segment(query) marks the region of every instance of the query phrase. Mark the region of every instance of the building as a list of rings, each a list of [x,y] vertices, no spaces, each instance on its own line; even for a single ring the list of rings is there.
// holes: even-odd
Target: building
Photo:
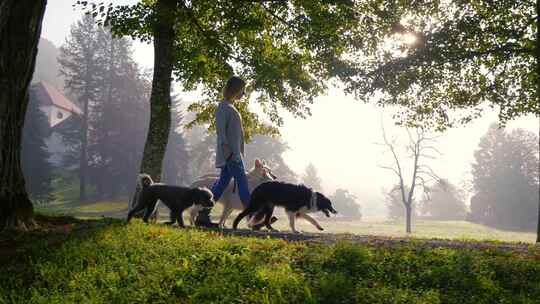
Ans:
[[[58,130],[69,120],[82,115],[82,112],[80,108],[72,102],[57,89],[53,86],[42,81],[31,85],[29,92],[29,101],[30,105],[35,105],[36,102],[39,107],[46,115],[51,135],[44,141],[51,156],[49,160],[53,165],[58,166],[61,164],[62,158],[67,149]]]

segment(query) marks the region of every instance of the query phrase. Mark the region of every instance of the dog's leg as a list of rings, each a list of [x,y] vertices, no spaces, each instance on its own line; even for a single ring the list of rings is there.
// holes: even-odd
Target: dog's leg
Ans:
[[[264,220],[264,224],[267,229],[271,231],[278,231],[272,227],[271,224],[271,220],[274,209],[274,206],[267,208],[266,211]]]
[[[176,221],[176,217],[175,213],[176,211],[172,209],[170,209],[169,212],[169,221],[164,223],[164,224],[169,225],[173,225]]]
[[[248,225],[249,228],[252,228],[256,226],[260,226],[260,224],[264,224],[264,220],[266,212],[268,212],[268,210],[264,210],[254,214],[249,218]]]
[[[179,227],[184,228],[185,228],[185,227],[183,219],[183,213],[184,209],[180,209],[179,211],[178,209],[177,216],[177,220]]]
[[[252,218],[251,223],[251,229],[255,231],[261,230],[260,229],[264,226],[265,228],[265,215],[268,213],[270,217],[270,225],[271,225],[277,221],[277,219],[273,214],[273,208],[275,207],[267,207],[261,211],[257,212]]]
[[[143,221],[146,223],[148,223],[148,220],[153,213],[155,208],[156,208],[157,202],[157,200],[153,200],[155,201],[151,201],[148,205],[143,216]]]
[[[226,204],[224,204],[224,208],[219,222],[219,227],[221,228],[225,228],[225,224],[227,219],[230,215],[232,213],[233,209],[230,205]]]
[[[159,214],[159,207],[160,201],[159,199],[156,203],[156,206],[154,207],[152,212],[149,218],[152,223],[157,223],[157,221]]]
[[[238,225],[241,220],[249,214],[250,214],[257,210],[252,210],[252,208],[249,208],[254,205],[250,205],[250,207],[247,208],[239,214],[236,218],[233,223],[233,229],[236,230]]]
[[[307,214],[299,213],[299,216],[304,218],[305,219],[313,225],[320,231],[321,231],[325,230],[320,226],[316,220]]]
[[[287,211],[287,214],[289,218],[289,222],[291,230],[294,233],[298,233],[298,232],[295,228],[295,220],[296,216],[295,212]]]
[[[146,205],[144,201],[144,197],[141,197],[138,201],[136,206],[135,206],[128,212],[127,221],[129,223],[132,217],[136,214],[143,210],[144,210]]]
[[[195,221],[199,211],[202,209],[196,205],[192,207],[190,211],[190,224],[191,226],[195,226]]]

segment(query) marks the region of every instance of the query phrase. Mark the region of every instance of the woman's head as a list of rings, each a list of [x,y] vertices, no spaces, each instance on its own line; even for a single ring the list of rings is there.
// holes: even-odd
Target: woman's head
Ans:
[[[223,94],[225,99],[229,101],[233,101],[236,99],[240,98],[244,93],[245,88],[246,84],[245,81],[240,78],[236,76],[232,76],[234,77],[229,78],[223,90]]]

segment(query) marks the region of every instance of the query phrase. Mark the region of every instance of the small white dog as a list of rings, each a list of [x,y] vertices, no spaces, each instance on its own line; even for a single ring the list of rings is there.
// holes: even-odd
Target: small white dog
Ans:
[[[244,210],[244,207],[240,199],[235,186],[235,182],[231,182],[225,190],[217,203],[221,203],[223,206],[223,211],[219,223],[219,228],[225,228],[225,222],[232,212],[234,210]],[[255,163],[255,167],[246,174],[248,186],[251,191],[264,182],[275,180],[275,176],[272,173],[270,168],[265,164],[267,163],[256,158]],[[211,189],[214,183],[218,180],[219,176],[217,175],[211,174],[199,177],[195,182],[189,186],[193,188],[198,187],[206,187]],[[190,221],[193,223],[200,209],[193,207],[190,211]]]

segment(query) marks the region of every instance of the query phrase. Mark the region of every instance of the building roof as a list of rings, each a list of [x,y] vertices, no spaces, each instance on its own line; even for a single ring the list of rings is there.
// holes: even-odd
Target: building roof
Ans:
[[[57,89],[53,86],[42,81],[35,84],[31,86],[32,93],[37,99],[41,105],[52,105],[78,115],[83,114],[80,108],[72,102]]]

